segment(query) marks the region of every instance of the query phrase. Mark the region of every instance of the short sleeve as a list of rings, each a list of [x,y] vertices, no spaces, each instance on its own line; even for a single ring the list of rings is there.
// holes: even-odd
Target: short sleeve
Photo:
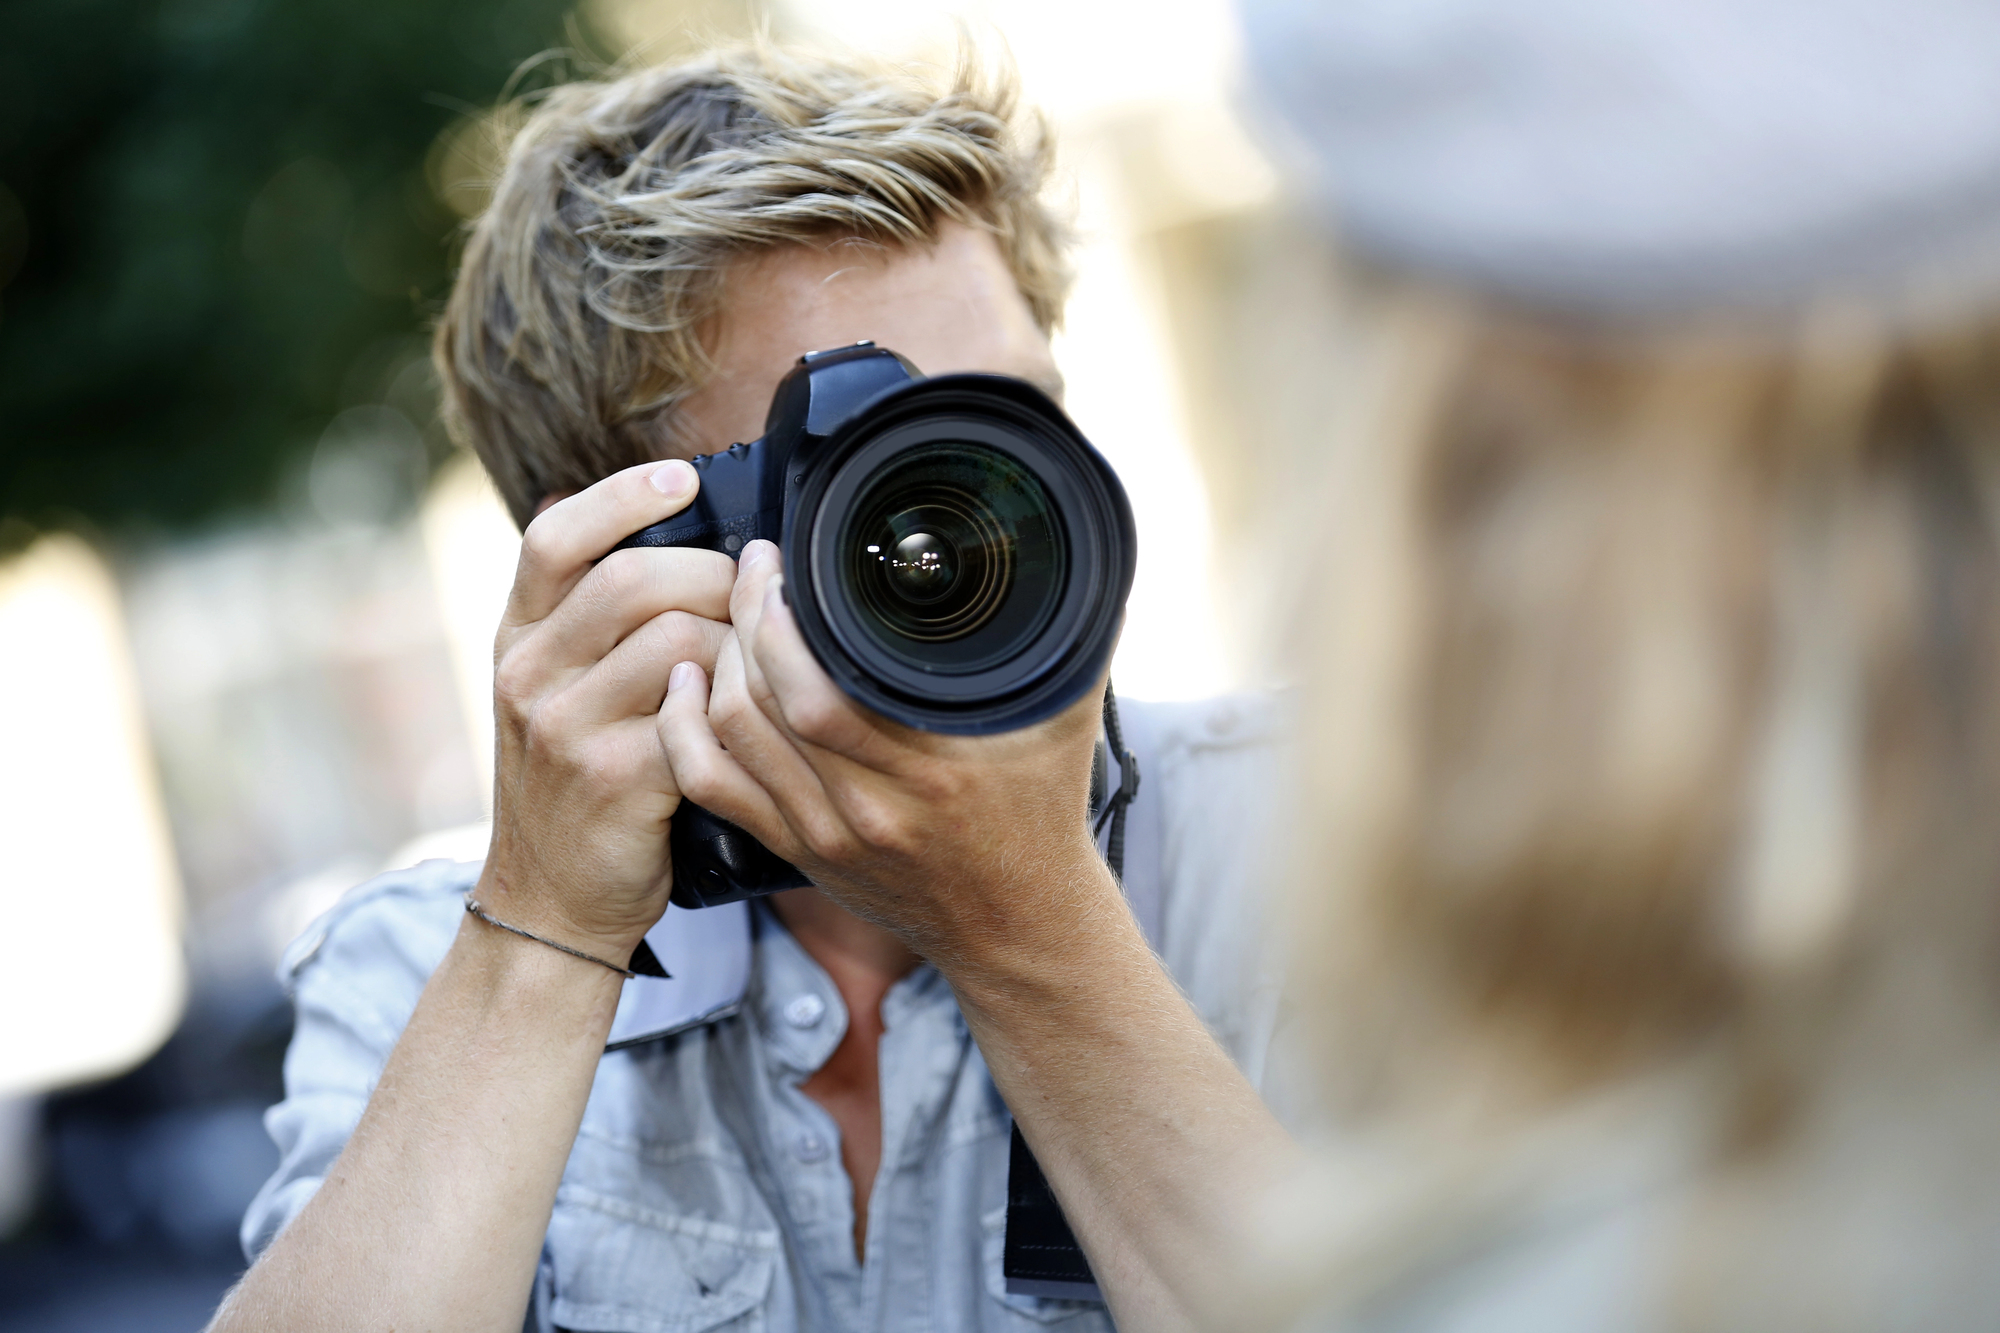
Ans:
[[[284,1061],[284,1100],[266,1112],[265,1124],[280,1153],[280,1166],[249,1205],[240,1233],[246,1258],[253,1262],[311,1199],[351,1135],[428,980],[450,946],[463,913],[461,897],[477,878],[478,864],[431,861],[359,885],[287,949],[278,973],[295,1003],[295,1029]]]

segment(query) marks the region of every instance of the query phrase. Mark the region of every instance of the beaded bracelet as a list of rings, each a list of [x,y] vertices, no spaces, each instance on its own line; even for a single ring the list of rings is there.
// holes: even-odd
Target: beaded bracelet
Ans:
[[[465,897],[465,910],[488,924],[580,959],[594,963],[613,971],[628,980],[638,975],[633,970],[605,960],[556,941],[545,938],[501,921],[490,914],[468,893]]]

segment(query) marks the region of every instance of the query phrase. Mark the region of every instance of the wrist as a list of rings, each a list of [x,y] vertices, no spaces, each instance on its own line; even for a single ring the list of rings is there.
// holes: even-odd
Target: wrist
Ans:
[[[465,896],[464,904],[467,914],[494,928],[612,972],[623,980],[630,980],[635,974],[633,970],[620,963],[511,925],[497,918],[483,906],[471,892]]]
[[[652,922],[617,925],[580,921],[549,893],[534,891],[535,876],[510,873],[490,856],[471,894],[481,910],[513,930],[532,936],[538,947],[554,952],[568,949],[624,970]]]
[[[1096,989],[1137,960],[1152,963],[1151,953],[1117,883],[1092,846],[1086,844],[1080,853],[1034,867],[1024,882],[993,886],[979,896],[982,902],[1006,904],[1008,910],[983,914],[978,924],[961,931],[931,959],[966,1003],[999,1013],[1016,1008],[1049,1013],[1081,1001],[1093,1003]]]
[[[469,913],[463,917],[448,960],[452,973],[488,1019],[529,1015],[575,1025],[579,1034],[588,1038],[600,1025],[607,1030],[625,980],[613,971],[495,927]],[[595,1033],[594,1040],[602,1042],[602,1033]]]

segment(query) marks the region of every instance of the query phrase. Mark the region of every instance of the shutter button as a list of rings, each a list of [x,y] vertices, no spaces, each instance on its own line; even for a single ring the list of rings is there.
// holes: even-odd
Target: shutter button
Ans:
[[[783,1015],[786,1021],[795,1027],[803,1029],[816,1025],[825,1014],[826,1004],[817,994],[808,993],[795,997],[784,1006]]]
[[[825,1159],[829,1153],[828,1143],[817,1134],[807,1132],[800,1136],[795,1147],[796,1156],[804,1163],[816,1163]]]

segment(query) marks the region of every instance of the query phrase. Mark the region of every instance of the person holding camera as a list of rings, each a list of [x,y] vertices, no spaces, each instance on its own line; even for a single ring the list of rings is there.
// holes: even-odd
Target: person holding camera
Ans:
[[[758,48],[551,91],[517,134],[491,204],[474,229],[436,344],[450,415],[525,529],[518,573],[496,644],[497,773],[493,843],[483,865],[425,864],[350,893],[286,958],[299,1018],[272,1127],[284,1159],[243,1226],[253,1265],[212,1328],[673,1329],[1183,1327],[1198,1321],[1234,1202],[1283,1160],[1286,1137],[1243,1071],[1260,1069],[1274,1011],[1253,908],[1271,743],[1254,707],[1126,710],[1126,729],[1146,734],[1145,801],[1126,850],[1157,884],[1148,902],[1129,904],[1096,843],[1090,811],[1102,716],[1115,754],[1121,811],[1138,775],[1103,693],[1121,586],[1113,559],[1092,594],[1111,627],[1071,635],[1070,686],[971,723],[924,713],[925,682],[862,702],[826,669],[837,631],[814,626],[792,528],[753,525],[717,498],[733,443],[779,439],[785,392],[820,392],[805,355],[872,341],[842,365],[1001,376],[1053,440],[1065,429],[1049,341],[1066,286],[1061,229],[1039,202],[1046,148],[1006,90],[963,75],[940,92],[885,73]],[[718,885],[753,851],[812,885],[757,899],[741,997],[669,1032],[606,1052],[633,972],[664,972],[647,941],[693,874],[673,829],[700,807]],[[984,564],[942,498],[923,531],[895,529],[885,589],[917,606],[908,638],[946,614],[999,635],[1008,612],[947,592],[965,570],[1028,579],[1036,541],[1034,486],[1009,481],[1022,504],[1006,567]],[[1062,1248],[1008,1234],[1033,1186],[1031,1147],[1100,1289],[1007,1278],[1001,1251]],[[1008,631],[1025,644],[1070,613],[1054,604]],[[659,524],[695,536],[653,549],[618,548]]]

